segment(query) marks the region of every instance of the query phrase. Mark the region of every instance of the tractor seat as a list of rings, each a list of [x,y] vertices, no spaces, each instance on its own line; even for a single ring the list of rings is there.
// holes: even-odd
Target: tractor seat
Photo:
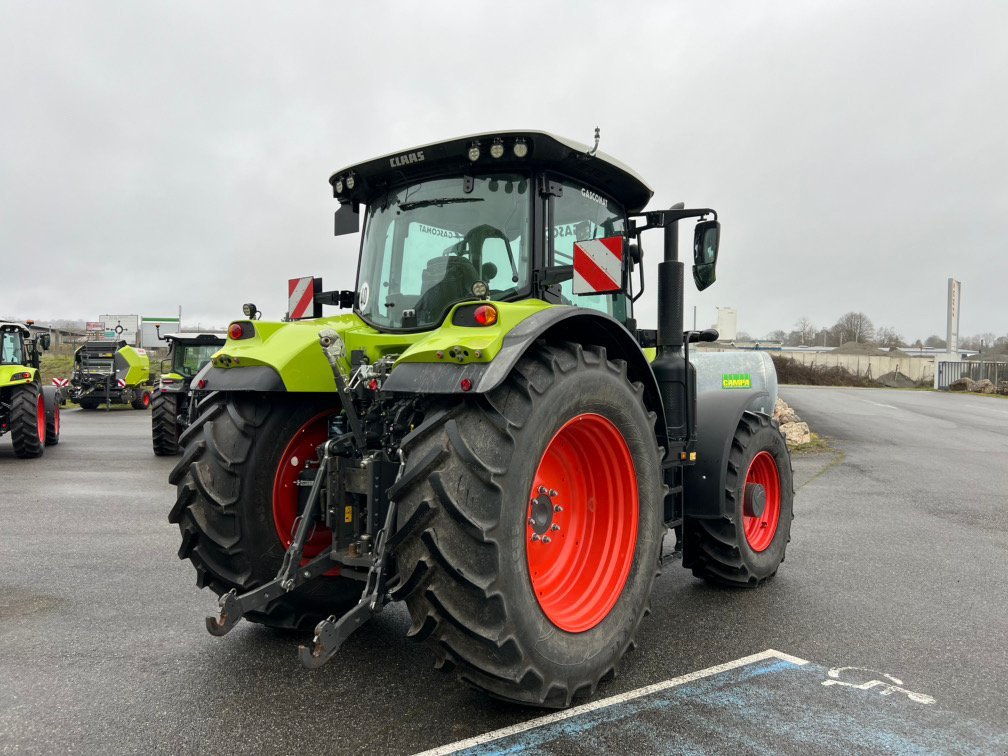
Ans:
[[[440,318],[447,307],[453,303],[470,296],[472,286],[478,278],[476,270],[467,258],[452,255],[429,259],[421,278],[423,293],[417,301],[415,307],[418,324],[430,324]]]

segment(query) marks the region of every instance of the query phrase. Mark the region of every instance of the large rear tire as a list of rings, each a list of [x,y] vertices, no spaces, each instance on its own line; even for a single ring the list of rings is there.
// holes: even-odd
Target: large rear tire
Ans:
[[[645,407],[643,386],[628,379],[624,362],[607,360],[604,348],[539,343],[518,364],[503,385],[486,395],[431,407],[423,423],[403,441],[405,465],[400,484],[398,523],[404,539],[396,554],[401,580],[393,596],[405,599],[412,621],[410,636],[428,642],[441,666],[454,667],[461,680],[502,699],[533,705],[565,708],[577,696],[591,694],[631,646],[649,603],[663,536],[661,454],[654,433],[655,414]]]
[[[60,433],[60,390],[54,386],[43,386],[42,390],[46,416],[45,446],[54,446],[59,443]]]
[[[43,454],[46,436],[46,420],[44,399],[37,383],[29,383],[12,388],[9,426],[15,455],[20,458],[36,458]]]
[[[180,394],[158,391],[153,395],[151,416],[153,452],[158,456],[174,456],[180,454],[179,439],[181,427],[178,417],[178,401]]]
[[[689,550],[697,556],[692,568],[694,576],[719,585],[748,588],[756,587],[775,575],[785,556],[793,515],[793,477],[790,456],[783,436],[766,415],[746,411],[734,434],[727,463],[725,498],[731,511],[729,516],[718,519],[686,519],[685,537],[692,540]]]
[[[288,544],[280,538],[280,529],[289,537],[297,503],[275,493],[291,490],[277,482],[293,460],[301,464],[308,458],[296,445],[309,433],[316,433],[320,418],[324,429],[328,416],[337,411],[333,397],[236,392],[211,395],[201,404],[199,416],[179,439],[184,454],[171,473],[168,481],[177,486],[177,499],[168,520],[179,525],[182,541],[178,554],[181,559],[190,559],[195,567],[197,586],[208,587],[219,595],[233,589],[243,593],[275,578]],[[360,599],[363,584],[345,577],[324,577],[307,583],[274,602],[267,611],[245,614],[247,620],[280,628],[309,630],[329,614],[341,614]],[[304,554],[317,553],[327,540],[325,533],[315,532]]]

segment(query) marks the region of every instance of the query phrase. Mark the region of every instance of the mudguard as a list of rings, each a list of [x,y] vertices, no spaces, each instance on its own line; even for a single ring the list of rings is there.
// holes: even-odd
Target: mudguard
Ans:
[[[684,513],[686,517],[705,519],[718,519],[728,512],[725,496],[727,473],[727,462],[731,444],[737,428],[745,411],[766,414],[765,409],[768,404],[772,407],[775,399],[766,389],[754,389],[747,391],[726,391],[720,394],[708,393],[698,397],[697,420],[696,462],[684,469]]]
[[[460,365],[427,362],[401,363],[392,372],[382,386],[382,391],[436,394],[480,394],[489,392],[501,384],[533,343],[542,338],[606,347],[608,358],[626,360],[629,378],[644,384],[646,405],[658,415],[659,423],[664,423],[664,413],[656,380],[647,358],[634,337],[621,323],[605,313],[574,307],[556,306],[546,308],[528,316],[505,335],[500,349],[491,362]],[[658,427],[659,438],[664,438],[664,427]],[[463,386],[463,379],[469,379],[468,391]]]

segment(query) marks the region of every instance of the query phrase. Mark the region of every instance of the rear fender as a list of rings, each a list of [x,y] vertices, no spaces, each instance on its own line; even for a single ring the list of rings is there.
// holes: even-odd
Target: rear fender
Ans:
[[[764,414],[759,411],[769,399],[769,394],[761,389],[743,394],[738,393],[710,394],[700,398],[697,409],[697,461],[684,469],[684,516],[700,519],[717,519],[729,514],[729,504],[725,497],[727,474],[727,462],[733,438],[744,414],[750,412]]]
[[[647,358],[634,337],[621,323],[606,314],[578,307],[556,306],[543,309],[527,317],[505,335],[500,349],[492,361],[485,363],[454,364],[448,363],[399,363],[382,386],[382,391],[433,394],[484,394],[501,385],[530,347],[537,341],[571,342],[605,347],[609,359],[625,360],[630,380],[642,383],[645,390],[645,404],[657,414],[656,431],[660,440],[665,438],[664,413],[656,380]],[[468,380],[469,390],[464,389],[464,380]]]

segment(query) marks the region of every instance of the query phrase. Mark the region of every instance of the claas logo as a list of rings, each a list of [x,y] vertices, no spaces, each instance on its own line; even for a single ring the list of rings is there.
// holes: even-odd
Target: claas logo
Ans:
[[[750,374],[723,374],[722,379],[722,388],[727,389],[747,389],[752,387]]]

